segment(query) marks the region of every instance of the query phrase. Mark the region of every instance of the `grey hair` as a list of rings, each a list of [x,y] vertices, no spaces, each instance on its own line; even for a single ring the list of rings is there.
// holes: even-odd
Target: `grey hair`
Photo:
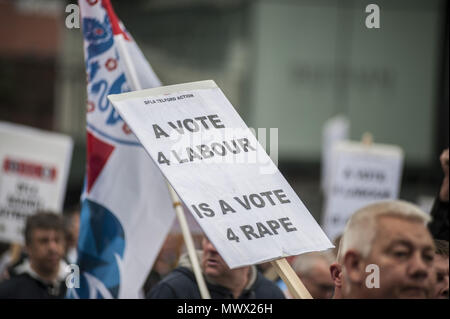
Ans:
[[[376,224],[379,216],[387,216],[403,218],[412,221],[421,222],[425,225],[431,220],[430,216],[424,212],[416,205],[400,200],[388,200],[370,204],[356,211],[349,220],[346,225],[340,244],[337,259],[341,264],[345,255],[349,250],[353,249],[361,253],[364,259],[370,254],[374,240],[376,236]]]

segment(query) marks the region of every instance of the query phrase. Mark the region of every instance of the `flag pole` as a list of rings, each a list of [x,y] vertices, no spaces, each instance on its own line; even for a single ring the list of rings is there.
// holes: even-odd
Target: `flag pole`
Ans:
[[[167,185],[179,223],[193,269],[194,273],[200,292],[202,299],[211,299],[210,294],[206,285],[200,266],[193,241],[191,232],[190,232],[180,199],[173,188],[166,180]],[[120,56],[123,58],[125,64],[127,79],[129,79],[134,90],[141,90],[143,89],[138,78],[133,62],[129,55],[125,46],[125,40],[122,34],[119,34],[114,37],[118,44]]]

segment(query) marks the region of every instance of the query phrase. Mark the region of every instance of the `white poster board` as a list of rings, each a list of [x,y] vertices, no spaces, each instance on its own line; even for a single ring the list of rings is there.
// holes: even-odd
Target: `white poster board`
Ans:
[[[288,183],[222,92],[213,81],[203,81],[108,96],[110,100],[168,180],[229,266],[233,268],[254,264],[312,251],[324,250],[333,247],[329,240]]]
[[[48,210],[58,213],[62,211],[73,146],[72,138],[64,135],[45,131],[11,123],[0,122],[0,241],[12,242],[23,244],[23,229],[27,217],[39,210]]]
[[[325,201],[324,220],[323,226],[325,231],[330,238],[335,238],[341,234],[349,217],[358,209],[373,202],[398,198],[400,188],[404,155],[402,149],[396,146],[377,144],[367,145],[359,142],[341,141],[334,146],[333,151],[333,160],[330,185],[330,188]]]

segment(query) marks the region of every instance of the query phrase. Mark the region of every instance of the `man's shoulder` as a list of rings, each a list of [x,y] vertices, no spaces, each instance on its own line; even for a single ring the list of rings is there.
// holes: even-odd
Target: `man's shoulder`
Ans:
[[[0,283],[0,299],[11,298],[22,298],[22,294],[23,296],[25,291],[29,293],[35,291],[37,287],[37,281],[31,277],[27,274],[21,274],[19,275],[15,275],[8,279]]]
[[[171,272],[165,277],[154,287],[151,290],[147,296],[147,298],[165,298],[169,299],[174,298],[198,298],[197,293],[198,289],[193,272],[189,269],[184,267],[178,267]]]
[[[27,284],[31,283],[35,281],[32,277],[27,274],[19,274],[17,275],[12,275],[9,279],[5,280],[0,283],[0,287],[13,287],[19,285]]]
[[[195,278],[193,273],[190,269],[183,267],[177,267],[161,280],[161,282],[171,285],[178,285],[188,283],[195,283]]]
[[[253,289],[256,295],[255,298],[260,299],[285,299],[285,297],[283,293],[279,287],[276,284],[265,277],[259,272],[258,271],[256,280],[253,286]]]
[[[12,276],[10,279],[0,283],[0,299],[45,299],[64,298],[66,291],[66,287],[64,282],[60,282],[58,287],[49,286],[31,276],[27,273],[23,273]]]

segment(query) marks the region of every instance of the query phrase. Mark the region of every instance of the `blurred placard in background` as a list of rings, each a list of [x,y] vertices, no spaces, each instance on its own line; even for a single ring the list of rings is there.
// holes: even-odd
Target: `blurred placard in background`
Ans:
[[[44,131],[10,123],[0,122],[0,241],[23,243],[23,228],[27,217],[39,210],[49,210],[56,213],[62,213],[68,174],[70,166],[73,144],[72,139],[68,136]]]

